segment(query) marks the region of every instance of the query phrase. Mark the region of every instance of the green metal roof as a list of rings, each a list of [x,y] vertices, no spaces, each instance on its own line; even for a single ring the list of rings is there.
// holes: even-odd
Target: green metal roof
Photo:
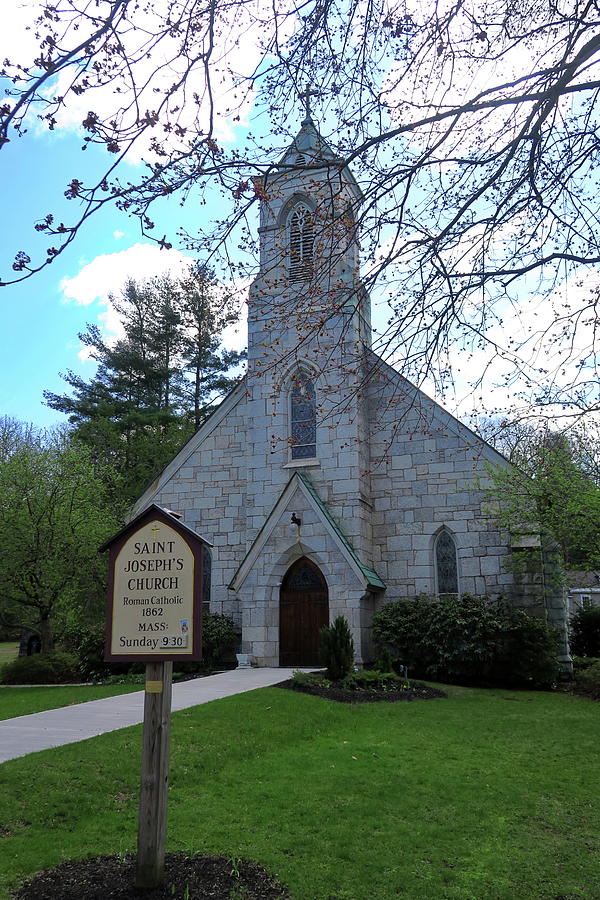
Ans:
[[[337,522],[333,517],[325,504],[319,496],[314,486],[308,477],[302,472],[295,473],[308,490],[323,514],[330,524],[363,574],[369,586],[374,588],[385,589],[386,585],[372,568],[368,566],[361,560]]]

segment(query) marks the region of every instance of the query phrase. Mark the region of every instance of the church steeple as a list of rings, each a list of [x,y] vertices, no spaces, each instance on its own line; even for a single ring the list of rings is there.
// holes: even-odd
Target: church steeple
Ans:
[[[340,161],[327,142],[320,134],[315,125],[309,110],[307,110],[298,133],[284,154],[278,165],[283,166],[287,165],[296,166],[313,166],[325,163],[329,164],[336,161]]]
[[[356,215],[363,195],[352,174],[316,128],[308,104],[301,128],[273,170],[263,178],[254,180],[261,196],[260,227],[260,273],[254,285],[253,296],[287,293],[301,282],[310,282],[313,296],[319,291],[323,295],[350,289],[355,292],[358,281],[358,243],[356,233]]]

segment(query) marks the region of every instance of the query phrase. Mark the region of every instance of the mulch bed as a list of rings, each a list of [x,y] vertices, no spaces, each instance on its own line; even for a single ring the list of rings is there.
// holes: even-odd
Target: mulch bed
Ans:
[[[136,889],[135,884],[136,860],[134,854],[123,857],[103,856],[75,861],[66,861],[54,868],[39,873],[21,885],[11,896],[16,900],[280,900],[290,898],[286,888],[277,882],[275,878],[255,863],[219,856],[190,855],[183,853],[166,853],[165,858],[165,878],[162,888]]]
[[[303,685],[296,683],[293,678],[279,683],[275,686],[285,689],[309,694],[338,702],[349,703],[386,702],[428,700],[448,697],[446,693],[441,690],[416,682],[412,682],[408,690],[392,691],[360,690],[347,690],[336,686],[328,687]]]

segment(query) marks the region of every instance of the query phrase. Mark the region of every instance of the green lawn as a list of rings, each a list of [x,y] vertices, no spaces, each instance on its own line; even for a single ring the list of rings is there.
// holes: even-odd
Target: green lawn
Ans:
[[[10,662],[17,657],[19,649],[19,642],[0,642],[0,668],[6,663]]]
[[[0,686],[0,720],[26,715],[33,713],[131,692],[142,689],[142,685],[81,685],[17,687],[5,686]]]
[[[347,706],[271,687],[176,713],[173,722],[168,849],[241,855],[259,861],[288,885],[295,900],[578,900],[600,898],[600,767],[597,750],[600,740],[600,707],[592,701],[560,694],[450,689],[450,700]],[[5,900],[9,886],[26,875],[67,858],[104,853],[123,853],[135,849],[140,726],[0,765],[0,899]]]

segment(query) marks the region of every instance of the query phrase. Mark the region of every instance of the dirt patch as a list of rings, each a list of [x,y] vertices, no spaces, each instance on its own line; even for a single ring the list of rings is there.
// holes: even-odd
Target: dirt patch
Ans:
[[[39,873],[25,882],[12,894],[13,900],[105,900],[280,900],[290,898],[287,890],[270,874],[253,862],[220,856],[189,855],[184,853],[167,853],[165,857],[165,877],[163,887],[151,889],[136,889],[135,884],[136,860],[134,854],[123,857],[103,856],[81,860],[64,862],[54,868]]]
[[[448,697],[446,693],[441,690],[416,682],[411,682],[410,688],[396,691],[392,690],[381,691],[373,690],[348,690],[335,685],[328,687],[317,685],[305,685],[296,683],[292,678],[277,684],[276,687],[309,694],[338,702],[349,703],[386,702],[429,700]]]

